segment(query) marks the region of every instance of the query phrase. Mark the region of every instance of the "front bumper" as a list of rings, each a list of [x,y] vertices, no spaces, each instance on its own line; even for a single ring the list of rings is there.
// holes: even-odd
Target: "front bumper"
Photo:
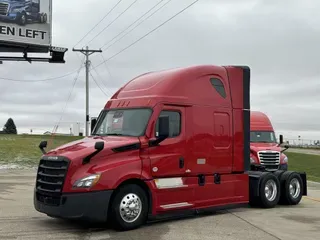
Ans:
[[[279,170],[288,171],[288,164],[281,164],[277,166],[276,164],[273,168],[268,168],[267,166],[266,170],[269,171],[275,171]],[[258,170],[262,168],[262,167],[266,167],[264,165],[256,164],[251,164],[251,170]]]
[[[279,170],[289,171],[288,170],[288,164],[283,164],[279,165]]]
[[[17,18],[17,14],[10,14],[8,15],[0,15],[0,20],[5,21],[15,21]]]
[[[109,190],[105,191],[82,193],[66,193],[59,197],[52,197],[46,196],[34,191],[34,206],[36,210],[42,213],[55,217],[66,219],[76,219],[97,222],[103,222],[107,221],[108,208],[111,196],[113,191]]]

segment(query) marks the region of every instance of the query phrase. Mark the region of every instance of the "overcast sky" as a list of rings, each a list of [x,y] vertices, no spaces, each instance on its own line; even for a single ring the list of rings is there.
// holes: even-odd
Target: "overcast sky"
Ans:
[[[90,84],[90,116],[96,116],[114,92],[126,82],[137,75],[149,71],[199,64],[233,65],[232,64],[250,65],[252,71],[251,86],[251,99],[252,109],[262,111],[269,115],[278,134],[283,133],[286,137],[295,138],[299,135],[306,139],[320,139],[320,95],[316,93],[320,90],[320,63],[319,59],[320,29],[320,0],[240,0],[201,0],[186,11],[130,48],[98,67],[92,73],[100,87],[99,89],[91,77]],[[66,64],[59,64],[15,62],[5,62],[1,67],[0,77],[25,80],[25,82],[12,82],[0,80],[0,125],[4,124],[9,117],[13,118],[18,128],[19,133],[29,132],[31,128],[36,132],[41,133],[52,130],[55,124],[60,118],[74,80],[76,73],[67,77],[47,82],[26,82],[30,80],[36,80],[60,76],[79,69],[83,55],[72,52],[72,48],[114,5],[119,0],[92,0],[88,1],[68,0],[53,0],[53,45],[70,48],[66,55]],[[107,18],[76,47],[80,48],[90,42],[90,48],[99,49],[161,0],[139,0],[116,21],[96,37],[103,29],[135,0],[123,0]],[[96,66],[106,59],[115,54],[195,0],[172,0],[156,14],[151,17],[122,39],[103,52],[91,56],[92,65]],[[82,69],[58,132],[67,131],[72,123],[80,122],[84,126],[85,114],[85,94],[84,69]],[[165,0],[158,7],[169,1]]]

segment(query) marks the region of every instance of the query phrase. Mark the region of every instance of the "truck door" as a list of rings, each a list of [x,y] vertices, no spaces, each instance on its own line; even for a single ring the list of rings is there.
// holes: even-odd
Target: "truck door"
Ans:
[[[186,133],[185,128],[185,111],[184,107],[166,106],[162,106],[160,114],[158,117],[163,116],[169,116],[169,137],[157,146],[149,148],[149,153],[151,169],[151,173],[153,177],[165,177],[182,176],[185,172],[185,164],[184,162],[186,157],[185,138]],[[156,121],[153,134],[152,133],[153,137],[157,137],[158,121]]]
[[[158,189],[155,194],[157,204],[156,208],[160,211],[165,211],[182,208],[190,208],[193,206],[194,196],[194,190],[190,182],[190,178],[187,176],[188,172],[186,172],[187,154],[188,149],[186,146],[186,138],[187,134],[186,129],[186,110],[184,107],[168,106],[160,106],[161,111],[158,117],[161,116],[169,116],[169,137],[157,146],[148,148],[150,162],[151,174],[155,181],[155,184]],[[153,138],[157,135],[157,122],[157,118],[153,120],[155,125],[154,124]],[[158,108],[156,111],[159,112]]]

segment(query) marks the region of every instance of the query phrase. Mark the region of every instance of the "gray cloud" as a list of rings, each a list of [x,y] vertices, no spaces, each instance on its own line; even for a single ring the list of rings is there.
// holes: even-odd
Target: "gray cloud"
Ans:
[[[103,107],[108,98],[122,85],[137,75],[145,72],[188,65],[205,64],[230,65],[234,64],[249,65],[252,71],[251,88],[252,109],[265,111],[272,120],[277,131],[293,137],[300,134],[306,138],[318,138],[319,120],[317,102],[320,101],[319,90],[320,65],[317,51],[320,40],[320,2],[315,0],[304,2],[296,0],[271,1],[263,0],[245,0],[241,1],[229,0],[200,0],[197,4],[129,49],[92,71],[93,76],[105,93],[100,90],[91,78],[90,85],[90,109],[92,116],[96,116]],[[94,0],[81,2],[74,0],[55,0],[53,18],[53,45],[67,47],[66,64],[54,65],[39,63],[6,63],[2,66],[1,77],[30,80],[47,78],[61,75],[78,69],[83,55],[72,52],[72,47],[115,4],[117,0],[108,1]],[[13,117],[21,131],[26,131],[30,128],[41,129],[52,129],[55,122],[59,119],[69,93],[75,74],[61,79],[39,83],[16,83],[0,80],[0,126],[9,117]],[[173,1],[116,44],[102,54],[106,60],[193,1],[187,1]],[[90,48],[99,48],[128,26],[150,8],[158,1],[140,0],[134,6],[90,44]],[[84,71],[82,70],[63,119],[63,130],[67,130],[72,122],[84,122],[85,91]],[[82,47],[97,34],[134,0],[126,0],[96,29],[76,47]],[[104,61],[99,53],[91,56],[93,67]],[[69,14],[71,8],[74,14]]]

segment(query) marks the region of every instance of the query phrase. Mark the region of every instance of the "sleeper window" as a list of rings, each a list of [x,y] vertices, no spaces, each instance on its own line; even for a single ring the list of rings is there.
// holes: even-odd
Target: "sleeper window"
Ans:
[[[210,81],[212,85],[219,94],[221,97],[226,98],[226,93],[223,82],[219,79],[213,78],[211,78]]]
[[[175,111],[163,111],[160,113],[160,117],[164,116],[168,116],[169,118],[169,138],[175,137],[180,135],[181,129],[181,116],[179,112]],[[156,136],[158,136],[159,122],[160,121],[157,121],[156,126]]]

